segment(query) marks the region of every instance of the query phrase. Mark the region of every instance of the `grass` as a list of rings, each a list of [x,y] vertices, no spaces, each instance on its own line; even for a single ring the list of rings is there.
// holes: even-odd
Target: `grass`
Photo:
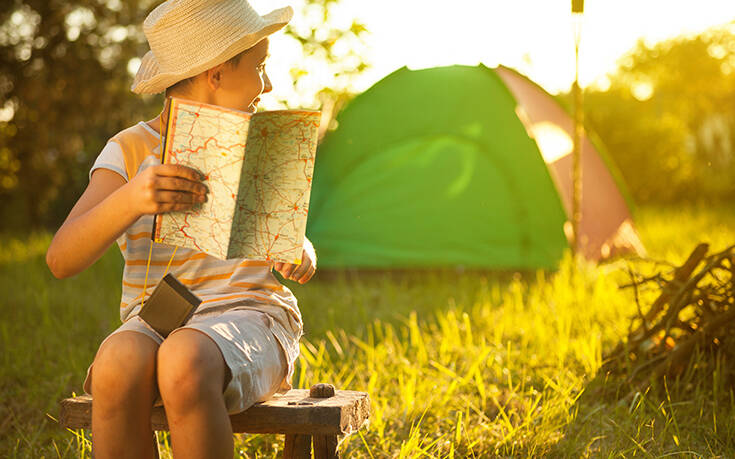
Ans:
[[[306,332],[293,384],[298,388],[327,380],[341,387],[370,392],[373,410],[369,427],[345,439],[339,447],[345,457],[735,457],[734,395],[730,385],[717,370],[726,363],[701,358],[686,378],[625,397],[618,384],[598,372],[603,353],[612,348],[625,333],[635,306],[630,293],[617,287],[627,280],[623,270],[635,261],[620,261],[599,266],[576,263],[567,257],[556,272],[506,273],[436,271],[380,274],[359,277],[345,273],[318,276],[306,285],[287,283],[300,300]],[[57,425],[58,400],[79,392],[88,366],[103,338],[118,326],[120,256],[113,248],[92,268],[70,280],[54,280],[43,262],[49,234],[35,234],[19,239],[7,236],[0,238],[0,287],[4,293],[0,313],[0,394],[0,457],[87,457],[90,453],[90,432],[64,430]],[[708,241],[716,251],[735,242],[735,216],[725,207],[692,206],[683,208],[641,208],[636,217],[640,233],[651,257],[680,263],[698,241]],[[235,457],[273,457],[282,451],[282,440],[272,435],[237,435]],[[158,433],[163,457],[171,457],[167,434]]]

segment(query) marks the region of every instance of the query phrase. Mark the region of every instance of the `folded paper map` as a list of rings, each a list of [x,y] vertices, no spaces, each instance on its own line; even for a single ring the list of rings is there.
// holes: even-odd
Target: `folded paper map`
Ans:
[[[205,178],[202,182],[208,189],[207,201],[196,205],[189,210],[155,215],[152,238],[157,242],[195,249],[221,259],[246,258],[300,264],[308,211],[320,113],[306,110],[286,110],[251,113],[171,97],[166,134],[163,147],[162,163],[187,165],[201,172]]]

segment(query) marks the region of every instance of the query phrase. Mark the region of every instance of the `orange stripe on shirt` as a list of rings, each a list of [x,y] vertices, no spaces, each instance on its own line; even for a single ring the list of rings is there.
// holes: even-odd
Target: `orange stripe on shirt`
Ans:
[[[179,279],[182,283],[190,285],[198,284],[206,281],[213,280],[218,280],[231,278],[234,273],[234,269],[233,271],[226,273],[216,274],[218,275],[202,276],[197,278],[189,279],[184,279],[186,278]],[[264,262],[253,260],[245,260],[236,267],[259,266],[268,266],[270,262]],[[263,287],[267,287],[264,284]]]
[[[271,262],[263,260],[251,260],[247,259],[249,260],[245,260],[239,264],[238,263],[238,267],[258,266],[261,267],[269,266]]]
[[[252,289],[263,288],[275,290],[281,290],[284,286],[280,284],[276,285],[272,284],[264,284],[245,282],[235,282],[228,284],[236,287],[243,287]]]
[[[123,279],[122,284],[125,286],[133,288],[137,288],[141,289],[143,288],[143,284],[135,284],[127,282],[124,280]],[[155,285],[151,285],[150,283],[146,285],[146,289],[148,289],[152,287],[155,287]]]
[[[190,285],[194,285],[214,280],[219,280],[228,279],[232,276],[232,272],[227,273],[222,273],[214,275],[207,276],[203,276],[191,279],[181,278],[177,279],[183,284]],[[123,285],[130,287],[137,288],[142,288],[144,284],[135,284],[123,281]]]
[[[189,257],[178,259],[174,259],[171,263],[172,266],[177,266],[189,261],[193,260],[206,258],[208,254],[201,252],[193,255]],[[146,266],[149,260],[145,259],[137,259],[135,260],[127,260],[124,264],[131,266]],[[164,266],[168,265],[168,261],[151,261],[150,264],[152,266]]]
[[[269,266],[270,262],[261,260],[244,260],[236,266],[239,267],[262,267]],[[208,258],[208,254],[200,252],[187,258],[176,259],[170,264],[175,265],[180,265],[187,261]],[[127,260],[124,264],[134,266],[146,266],[148,262],[147,258],[145,259]],[[150,264],[154,266],[168,265],[168,261],[154,261],[152,260]]]
[[[141,239],[146,237],[150,238],[152,233],[151,234],[151,230],[146,232],[142,232],[134,234],[128,235],[127,238],[131,240],[136,240]]]
[[[215,275],[203,276],[191,279],[186,279],[184,278],[178,280],[183,284],[192,285],[199,284],[207,281],[216,280],[228,279],[232,276],[232,272],[228,273],[223,273]]]
[[[240,298],[238,299],[247,298],[254,298],[262,300],[266,300],[268,299],[258,295],[246,294],[236,294],[232,295],[219,297],[203,301],[202,304],[216,302],[224,301],[226,300]]]

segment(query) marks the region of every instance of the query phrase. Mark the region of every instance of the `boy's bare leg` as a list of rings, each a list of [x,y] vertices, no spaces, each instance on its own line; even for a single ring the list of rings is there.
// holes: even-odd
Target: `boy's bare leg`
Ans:
[[[232,428],[225,404],[223,394],[228,369],[219,348],[206,334],[192,329],[181,329],[171,333],[160,346],[158,356],[158,382],[170,429],[173,455],[176,459],[197,458],[213,458],[232,459],[234,446]]]
[[[156,358],[158,346],[152,339],[136,332],[123,331],[109,338],[99,350],[92,369],[92,394],[93,398],[92,421],[92,431],[93,451],[95,459],[116,458],[158,458],[158,445],[150,423],[152,407],[158,393],[156,385]]]

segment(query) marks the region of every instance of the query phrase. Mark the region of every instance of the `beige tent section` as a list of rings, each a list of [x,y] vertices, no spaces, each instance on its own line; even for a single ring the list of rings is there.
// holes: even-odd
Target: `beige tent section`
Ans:
[[[643,256],[645,251],[632,222],[630,211],[607,166],[590,140],[585,135],[582,148],[582,188],[580,234],[577,249],[589,259],[598,260],[622,253],[636,253]],[[572,217],[572,180],[573,120],[552,97],[541,88],[515,71],[500,65],[494,69],[510,90],[518,103],[516,110],[530,137],[535,140],[558,190],[567,216]],[[567,238],[571,240],[571,221],[564,225]]]

